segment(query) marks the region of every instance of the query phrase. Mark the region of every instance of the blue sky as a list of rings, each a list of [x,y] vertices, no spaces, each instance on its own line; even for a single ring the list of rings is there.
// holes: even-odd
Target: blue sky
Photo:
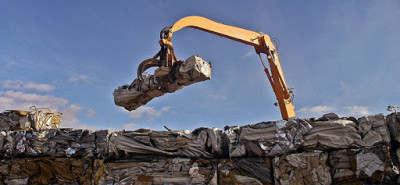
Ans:
[[[136,111],[129,113],[114,105],[112,91],[119,86],[130,83],[136,76],[136,68],[140,62],[153,56],[159,49],[159,30],[186,16],[195,15],[203,16],[222,23],[262,32],[279,39],[281,63],[288,85],[295,90],[294,103],[298,117],[317,117],[328,112],[335,112],[342,116],[360,116],[368,114],[385,113],[388,105],[400,105],[399,97],[400,67],[400,1],[354,1],[350,0],[334,1],[233,1],[229,0],[213,1],[163,0],[122,1],[44,1],[0,1],[0,111],[11,109],[28,109],[32,104],[64,113],[63,126],[68,127],[98,129],[127,129],[148,128],[162,130],[164,125],[173,129],[193,129],[204,126],[212,126],[222,128],[226,125],[240,125],[280,119],[279,108],[272,105],[277,101],[252,47],[190,28],[184,29],[174,34],[173,42],[177,57],[184,59],[195,53],[213,64],[213,72],[211,80],[186,87],[178,92],[157,98]]]

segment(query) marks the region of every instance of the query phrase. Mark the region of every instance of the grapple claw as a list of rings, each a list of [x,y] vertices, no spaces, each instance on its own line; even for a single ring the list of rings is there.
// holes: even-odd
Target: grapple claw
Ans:
[[[142,83],[144,79],[143,76],[143,72],[152,67],[158,67],[162,65],[162,63],[161,61],[156,59],[157,58],[150,58],[152,59],[147,59],[140,63],[139,67],[138,65],[137,73],[137,77]]]

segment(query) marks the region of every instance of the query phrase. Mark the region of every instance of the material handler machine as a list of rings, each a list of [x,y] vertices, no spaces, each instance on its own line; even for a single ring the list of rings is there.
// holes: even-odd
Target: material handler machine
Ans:
[[[150,67],[158,67],[162,66],[167,67],[172,67],[176,62],[180,62],[174,53],[174,49],[171,41],[174,33],[184,28],[188,27],[200,30],[252,46],[255,48],[255,52],[259,55],[261,62],[268,80],[272,87],[279,105],[282,117],[285,120],[295,117],[294,107],[292,102],[293,96],[292,89],[288,88],[283,74],[279,59],[279,54],[270,37],[266,34],[224,24],[216,22],[200,16],[189,16],[181,19],[171,26],[164,27],[160,33],[160,39],[159,43],[161,47],[160,51],[152,58],[144,61],[140,64],[137,71],[138,79],[143,80],[143,72]],[[261,54],[265,54],[270,68],[268,69],[263,59]]]

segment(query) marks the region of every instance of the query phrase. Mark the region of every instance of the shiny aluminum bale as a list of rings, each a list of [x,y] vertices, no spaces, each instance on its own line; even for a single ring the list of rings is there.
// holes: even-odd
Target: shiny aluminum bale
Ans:
[[[47,129],[56,129],[60,126],[62,119],[62,113],[57,112],[55,113],[51,112],[48,108],[36,108],[35,106],[31,106],[32,111],[12,110],[7,110],[1,113],[0,114],[0,131],[18,130],[22,129],[27,130],[33,130],[37,131]]]
[[[130,111],[134,110],[152,100],[153,98],[161,96],[167,93],[172,93],[183,88],[183,87],[199,82],[211,79],[211,63],[205,61],[197,55],[193,55],[181,63],[170,67],[160,67],[155,71],[154,75],[145,75],[143,81],[136,79],[129,85],[122,86],[114,90],[114,101],[116,105],[123,107],[127,110]]]

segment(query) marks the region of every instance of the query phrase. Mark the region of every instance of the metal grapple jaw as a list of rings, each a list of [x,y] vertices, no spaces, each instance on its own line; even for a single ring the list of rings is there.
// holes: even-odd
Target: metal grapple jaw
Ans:
[[[178,59],[175,54],[172,46],[172,42],[168,40],[168,35],[170,27],[165,27],[160,33],[160,39],[159,43],[161,47],[160,51],[152,58],[145,60],[141,63],[140,64],[137,70],[137,77],[142,83],[143,81],[143,72],[152,67],[161,67],[159,66],[169,67],[173,66],[174,63],[178,61]]]

